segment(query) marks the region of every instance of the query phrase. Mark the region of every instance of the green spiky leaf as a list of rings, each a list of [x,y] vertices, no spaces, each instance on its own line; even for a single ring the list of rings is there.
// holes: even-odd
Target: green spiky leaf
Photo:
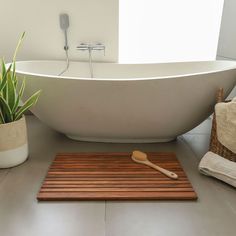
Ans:
[[[18,108],[20,100],[21,99],[24,92],[25,86],[25,78],[22,82],[18,95],[15,102],[14,106],[12,110],[13,113],[15,113]]]
[[[25,111],[29,109],[36,104],[37,101],[41,92],[42,91],[39,91],[37,92],[30,97],[23,105],[16,113],[15,120],[16,120],[20,119]]]
[[[8,73],[7,80],[8,80],[7,83],[7,95],[8,93],[7,100],[8,104],[11,110],[12,110],[15,104],[16,94],[16,89],[14,85],[14,80],[13,82],[12,77],[10,73]]]
[[[7,68],[5,63],[3,59],[1,62],[0,87],[0,124],[12,122],[21,118],[24,112],[26,111],[34,105],[37,101],[39,97],[40,93],[40,91],[39,91],[34,94],[24,103],[22,107],[19,107],[19,104],[25,89],[25,81],[24,79],[22,83],[18,94],[17,93],[18,81],[16,73],[16,57],[18,50],[20,47],[24,38],[25,34],[24,32],[19,39],[13,58],[13,60],[9,67]]]
[[[13,116],[10,108],[7,102],[3,97],[1,93],[0,96],[0,103],[1,109],[4,119],[7,122],[5,123],[12,122],[13,120]]]
[[[14,53],[13,60],[13,64],[16,60],[16,56],[19,49],[22,43],[25,36],[25,32],[23,32],[19,40],[16,48]],[[14,67],[15,69],[15,66]]]
[[[1,71],[3,76],[3,78],[6,73],[6,67],[4,59],[2,59],[1,64]]]
[[[4,124],[5,122],[1,109],[0,110],[0,124]]]
[[[9,74],[12,66],[12,64],[9,66],[7,70],[6,69],[5,63],[3,59],[2,62],[2,74],[1,78],[2,77],[0,85],[0,92],[4,89],[7,83],[7,80],[8,72]]]

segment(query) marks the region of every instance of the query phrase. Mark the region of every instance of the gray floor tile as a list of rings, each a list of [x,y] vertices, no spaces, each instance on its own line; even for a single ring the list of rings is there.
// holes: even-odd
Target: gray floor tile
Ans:
[[[34,117],[29,117],[28,120],[30,152],[30,157],[28,161],[17,167],[10,169],[8,175],[0,182],[0,236],[46,236],[52,235],[67,236],[92,236],[96,235],[101,236],[105,235],[105,201],[93,202],[37,203],[36,196],[38,191],[49,166],[56,152],[60,150],[65,151],[66,141],[64,144],[64,136],[56,133],[40,123]],[[73,151],[78,150],[79,143],[74,143],[67,151]]]
[[[194,152],[195,156],[199,158],[200,159],[204,156],[209,149],[210,134],[204,134],[206,135],[200,134],[187,134],[182,136],[183,138],[183,139],[189,147]]]
[[[210,134],[211,130],[212,120],[212,116],[211,116],[199,125],[187,133],[190,134]]]
[[[236,213],[236,190],[217,180],[199,174],[197,167],[201,157],[208,147],[210,124],[208,120],[198,128],[179,138],[174,142],[162,144],[110,144],[79,142],[70,140],[63,135],[57,133],[44,125],[31,115],[27,119],[29,133],[30,159],[22,165],[11,169],[6,176],[6,170],[0,170],[0,236],[46,236],[55,234],[61,236],[98,236],[102,235],[111,236],[154,236],[163,235],[168,236],[172,235],[191,236],[226,236],[234,235],[236,229],[235,225]],[[140,149],[144,151],[174,151],[183,166],[199,197],[197,202],[155,201],[103,202],[71,202],[49,203],[37,203],[36,195],[44,178],[48,168],[57,152],[116,151],[131,151],[135,149]]]
[[[199,200],[195,202],[166,201],[158,202],[154,201],[150,202],[139,202],[135,201],[127,202],[108,202],[106,208],[106,236],[116,236],[120,235],[125,236],[160,236],[191,236],[229,236],[235,234],[235,222],[236,216],[235,212],[236,200],[236,194],[235,189],[216,180],[200,175],[197,169],[198,161],[192,151],[184,142],[179,141],[175,150],[180,161],[199,196]]]
[[[0,170],[0,184],[2,180],[3,182],[3,180],[6,176],[9,170],[1,169]]]

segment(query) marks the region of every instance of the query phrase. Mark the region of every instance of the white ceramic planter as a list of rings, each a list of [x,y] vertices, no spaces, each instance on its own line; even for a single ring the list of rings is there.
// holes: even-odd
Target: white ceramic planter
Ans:
[[[25,117],[23,117],[19,120],[14,122],[3,124],[0,125],[0,168],[8,168],[16,166],[22,163],[27,159],[28,155],[28,150],[27,131]]]

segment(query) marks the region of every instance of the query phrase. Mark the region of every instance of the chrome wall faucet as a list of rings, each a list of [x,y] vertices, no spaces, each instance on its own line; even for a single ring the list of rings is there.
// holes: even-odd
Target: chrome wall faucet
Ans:
[[[104,51],[104,56],[105,54],[105,45],[101,43],[92,44],[82,43],[80,45],[76,47],[77,50],[88,51],[94,51],[92,50],[99,51]]]
[[[95,51],[104,51],[104,57],[105,55],[105,45],[101,43],[92,44],[82,43],[80,45],[76,47],[77,50],[84,51],[88,51],[89,53],[89,61],[90,75],[92,79],[93,77],[93,73],[92,56],[92,52]]]

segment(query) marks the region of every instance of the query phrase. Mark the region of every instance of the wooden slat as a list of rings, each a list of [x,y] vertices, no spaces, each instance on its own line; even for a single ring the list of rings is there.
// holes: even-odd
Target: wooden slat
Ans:
[[[141,200],[150,199],[165,200],[196,200],[197,196],[192,187],[188,179],[174,153],[152,153],[147,153],[150,160],[162,167],[177,173],[180,178],[176,180],[170,179],[164,175],[146,166],[135,163],[130,159],[131,153],[61,153],[57,155],[50,168],[38,195],[37,199],[41,201],[64,200]]]
[[[80,200],[196,200],[197,196],[195,192],[185,192],[184,194],[181,192],[169,192],[168,194],[165,192],[139,192],[137,197],[137,192],[100,192],[96,193],[92,192],[68,193],[56,193],[40,192],[38,195],[38,200],[45,201],[64,201],[73,200],[71,201]]]

